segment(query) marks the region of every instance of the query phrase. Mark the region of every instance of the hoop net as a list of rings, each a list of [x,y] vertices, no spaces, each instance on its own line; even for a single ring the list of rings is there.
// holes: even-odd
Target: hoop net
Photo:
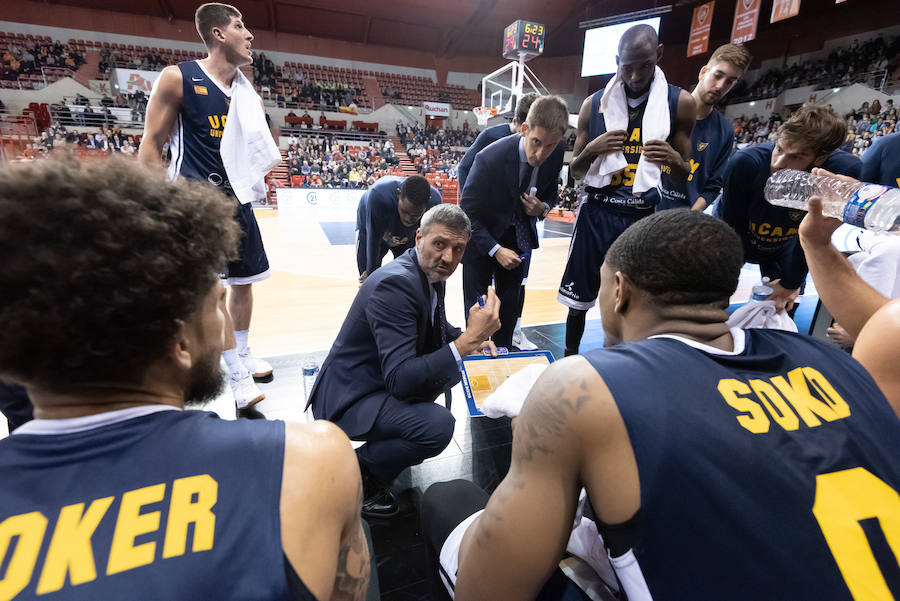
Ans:
[[[497,110],[490,107],[481,106],[472,108],[478,123],[481,126],[485,126],[491,116],[496,115]]]

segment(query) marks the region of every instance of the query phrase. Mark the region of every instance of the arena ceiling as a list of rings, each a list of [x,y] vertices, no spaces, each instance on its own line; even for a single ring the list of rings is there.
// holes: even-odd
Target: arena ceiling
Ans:
[[[503,28],[519,18],[546,24],[548,30],[545,55],[553,56],[580,54],[583,37],[578,28],[578,21],[650,8],[658,4],[652,0],[323,0],[231,0],[242,11],[247,27],[277,32],[312,36],[365,44],[399,47],[432,53],[439,56],[480,55],[499,54]],[[63,4],[95,9],[191,21],[199,0],[45,0],[52,4]]]

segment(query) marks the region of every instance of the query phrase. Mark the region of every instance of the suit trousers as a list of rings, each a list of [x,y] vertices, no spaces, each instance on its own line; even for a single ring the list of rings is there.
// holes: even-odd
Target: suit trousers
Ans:
[[[407,403],[389,395],[380,410],[372,427],[366,434],[353,437],[367,442],[357,449],[357,455],[361,466],[382,483],[387,484],[394,480],[405,468],[418,464],[430,457],[436,456],[446,448],[452,438],[454,430],[455,419],[449,410],[433,402]]]
[[[487,255],[481,255],[467,260],[463,265],[464,313],[468,319],[468,311],[476,302],[476,297],[485,294],[493,279],[496,293],[501,304],[499,317],[501,324],[500,329],[491,337],[497,346],[511,347],[513,333],[520,311],[519,300],[524,271],[524,262],[512,270],[507,270],[500,265],[495,258]]]

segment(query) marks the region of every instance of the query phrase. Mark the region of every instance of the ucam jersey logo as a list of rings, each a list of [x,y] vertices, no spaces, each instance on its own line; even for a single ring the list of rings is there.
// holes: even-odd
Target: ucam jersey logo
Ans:
[[[709,144],[708,142],[699,142],[697,146],[697,151],[701,152],[707,148]]]

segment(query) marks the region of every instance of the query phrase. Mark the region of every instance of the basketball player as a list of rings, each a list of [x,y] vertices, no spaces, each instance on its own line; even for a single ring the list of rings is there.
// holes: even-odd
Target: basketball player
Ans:
[[[891,568],[900,552],[897,518],[900,507],[900,424],[870,375],[844,352],[811,337],[773,330],[728,328],[726,310],[743,262],[740,239],[727,225],[700,212],[663,211],[635,223],[613,243],[605,258],[599,300],[607,344],[619,344],[553,363],[534,385],[514,426],[511,469],[483,510],[470,521],[456,507],[423,500],[441,518],[455,513],[463,528],[455,593],[457,601],[524,601],[534,599],[563,556],[582,487],[588,494],[585,514],[594,516],[625,598],[646,600],[717,599],[756,601],[763,599],[890,599]],[[438,493],[448,494],[474,485],[460,481],[435,486]]]
[[[694,100],[688,92],[668,84],[668,103],[670,134],[667,140],[643,140],[641,131],[650,90],[663,49],[653,28],[647,25],[637,25],[627,30],[619,41],[616,77],[623,81],[628,105],[628,130],[607,131],[601,108],[602,90],[586,98],[580,110],[573,160],[569,168],[574,178],[582,180],[593,162],[610,153],[623,152],[628,165],[624,170],[613,175],[610,184],[602,188],[586,186],[587,200],[580,207],[557,300],[569,308],[566,324],[565,355],[577,354],[584,331],[586,313],[594,305],[600,285],[600,268],[606,251],[612,243],[630,224],[654,212],[660,193],[654,188],[637,197],[632,190],[637,165],[642,154],[649,161],[669,168],[672,180],[684,183],[690,172],[691,131],[694,125],[696,113]]]
[[[458,167],[459,190],[463,189],[470,170],[478,153],[493,142],[518,132],[527,117],[532,102],[540,96],[536,93],[529,93],[522,96],[517,102],[513,119],[511,123],[488,127],[481,131],[473,143],[467,150]],[[525,289],[530,269],[531,252],[528,252],[522,262],[523,275],[518,304],[517,318],[512,340],[512,345],[522,350],[533,350],[538,347],[527,338],[521,328],[521,316],[524,305]]]
[[[208,57],[199,61],[189,61],[165,68],[156,83],[146,113],[145,133],[138,157],[146,164],[159,164],[163,145],[169,140],[173,151],[169,177],[181,176],[213,184],[234,198],[235,218],[243,231],[238,259],[228,265],[226,281],[231,290],[226,317],[226,336],[224,358],[230,373],[230,384],[239,410],[247,410],[265,397],[254,381],[268,382],[273,379],[272,366],[251,354],[248,339],[253,303],[252,284],[269,278],[269,264],[251,204],[243,204],[234,196],[219,151],[234,82],[240,67],[252,63],[251,42],[254,36],[244,26],[240,11],[227,4],[210,3],[199,6],[195,15],[196,27],[208,50]]]
[[[745,261],[759,265],[762,275],[770,278],[774,291],[771,297],[778,310],[791,310],[804,285],[808,271],[803,251],[797,240],[798,226],[806,213],[773,205],[766,201],[764,195],[765,183],[771,174],[783,169],[809,171],[814,167],[821,167],[831,172],[858,178],[861,170],[861,160],[838,148],[845,138],[846,122],[829,107],[806,106],[798,110],[779,128],[776,141],[745,148],[736,153],[727,163],[721,199],[716,206],[716,214],[733,227],[743,241]]]
[[[357,231],[357,260],[360,284],[382,264],[383,258],[390,249],[395,259],[415,245],[415,233],[422,216],[428,209],[441,203],[442,199],[440,192],[429,185],[427,179],[419,175],[405,177],[383,176],[361,196],[358,206],[356,227]]]
[[[697,109],[697,117],[691,136],[690,172],[685,186],[678,186],[670,175],[670,169],[666,164],[661,167],[660,201],[657,210],[672,208],[687,207],[702,211],[717,197],[721,189],[724,170],[733,148],[734,140],[734,127],[730,120],[714,107],[724,98],[745,73],[752,59],[745,46],[736,44],[726,44],[716,49],[705,66],[700,71],[697,84],[692,93]]]
[[[233,201],[209,186],[181,179],[173,183],[130,160],[112,159],[90,164],[49,160],[2,170],[0,178],[0,284],[0,378],[24,384],[36,416],[0,442],[0,546],[4,560],[0,589],[2,599],[136,600],[187,599],[268,599],[313,601],[364,598],[370,563],[360,519],[360,473],[348,438],[326,421],[306,424],[277,421],[221,420],[211,413],[184,409],[216,397],[224,382],[218,363],[222,351],[225,292],[215,276],[227,260],[235,257],[241,231],[232,218]]]

